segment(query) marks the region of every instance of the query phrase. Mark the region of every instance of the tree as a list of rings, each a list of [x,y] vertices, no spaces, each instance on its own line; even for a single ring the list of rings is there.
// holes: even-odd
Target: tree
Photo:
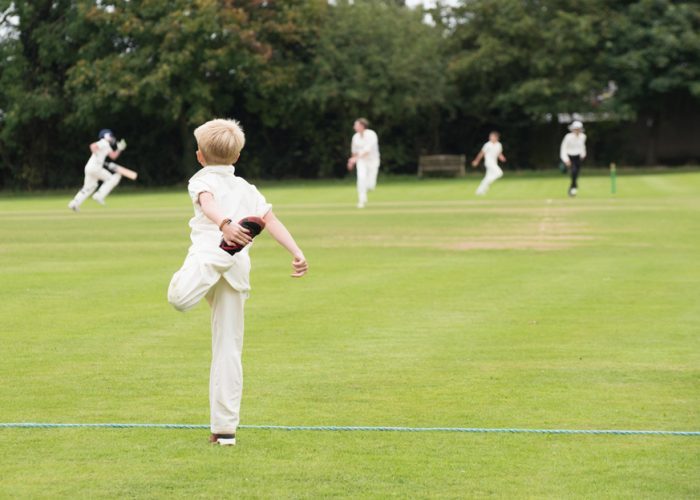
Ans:
[[[455,45],[450,65],[451,75],[460,92],[460,111],[478,121],[513,127],[525,145],[523,132],[534,123],[541,123],[544,116],[564,112],[595,112],[624,119],[636,116],[644,118],[650,127],[646,162],[655,163],[655,142],[662,111],[673,103],[697,101],[700,94],[700,7],[697,2],[662,0],[591,0],[584,2],[569,0],[503,0],[496,2],[485,0],[466,0],[454,12],[456,26],[451,36]],[[616,92],[603,102],[596,96],[613,81]]]
[[[585,111],[591,107],[590,94],[605,84],[607,75],[600,75],[598,59],[604,46],[601,30],[608,11],[605,1],[593,0],[582,2],[567,0],[503,0],[496,2],[485,0],[466,1],[455,13],[458,21],[453,38],[456,49],[450,65],[451,74],[460,89],[462,110],[481,120],[519,117],[524,121],[539,119],[547,113]]]
[[[602,66],[608,79],[616,81],[619,89],[613,102],[619,111],[640,116],[646,123],[649,129],[646,158],[647,164],[656,164],[656,147],[659,127],[664,110],[674,105],[687,109],[700,104],[700,5],[694,1],[648,0],[615,2],[615,11],[607,20],[604,60]]]
[[[396,2],[357,1],[352,3],[340,2],[331,10],[330,16],[321,33],[312,67],[315,77],[303,94],[304,99],[316,113],[316,123],[323,124],[323,138],[332,147],[328,147],[317,157],[324,167],[320,173],[328,175],[332,166],[336,172],[342,169],[347,152],[352,123],[355,118],[362,116],[369,118],[380,135],[383,163],[391,169],[413,164],[421,150],[436,147],[432,131],[437,130],[440,112],[449,104],[449,89],[446,76],[445,44],[439,30],[423,22],[423,12],[396,5]]]
[[[241,170],[248,175],[275,177],[317,177],[319,170],[319,157],[316,152],[329,147],[315,132],[319,131],[318,113],[304,98],[304,93],[311,85],[316,75],[313,66],[318,43],[323,27],[327,23],[331,8],[326,0],[287,0],[278,2],[267,2],[248,9],[251,23],[256,26],[257,39],[268,48],[266,63],[258,66],[250,74],[250,84],[244,91],[244,106],[233,110],[235,116],[239,117],[251,133],[247,137],[247,145],[240,163]]]
[[[0,57],[3,61],[0,71],[0,157],[2,161],[3,181],[10,178],[16,183],[31,187],[45,186],[60,177],[60,166],[55,163],[54,146],[69,140],[74,130],[64,125],[64,118],[70,110],[63,88],[66,72],[75,60],[75,51],[81,42],[83,34],[79,28],[76,6],[70,0],[36,0],[31,2],[21,1],[3,1],[0,5],[0,12],[4,13],[0,29],[4,33],[0,43]]]
[[[176,134],[180,158],[171,150],[166,166],[170,168],[167,173],[160,172],[161,179],[175,179],[192,170],[194,143],[191,133],[193,128],[214,116],[221,115],[238,105],[244,90],[250,83],[252,70],[265,61],[267,49],[257,41],[255,32],[250,25],[248,12],[231,0],[174,0],[169,2],[116,0],[108,5],[85,3],[80,6],[80,13],[98,34],[79,49],[79,61],[68,71],[66,87],[74,103],[72,118],[76,125],[95,129],[104,117],[138,117],[165,132],[159,137],[148,136],[151,150],[169,142],[166,137]],[[131,125],[123,118],[124,129],[137,131],[142,127]],[[147,150],[148,144],[139,144],[139,149]]]

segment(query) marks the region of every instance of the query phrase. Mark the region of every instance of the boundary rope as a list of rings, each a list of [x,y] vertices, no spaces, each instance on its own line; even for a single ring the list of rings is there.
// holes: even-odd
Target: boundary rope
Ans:
[[[463,433],[494,433],[517,434],[556,434],[565,435],[569,434],[588,435],[651,435],[674,436],[695,436],[700,437],[700,431],[643,430],[590,429],[538,429],[516,428],[479,428],[457,427],[403,427],[381,426],[297,426],[275,425],[240,425],[239,429],[298,431],[337,431],[346,432],[350,431],[371,432],[440,432]],[[199,424],[143,423],[50,423],[19,422],[15,423],[0,423],[0,428],[117,428],[121,429],[138,428],[183,429],[208,429],[209,425]]]

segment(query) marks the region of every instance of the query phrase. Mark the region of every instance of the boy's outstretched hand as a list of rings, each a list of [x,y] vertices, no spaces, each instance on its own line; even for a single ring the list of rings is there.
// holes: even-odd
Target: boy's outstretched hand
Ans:
[[[298,278],[303,276],[307,273],[308,269],[308,264],[303,254],[299,254],[294,256],[292,263],[292,268],[293,266],[294,271],[291,275],[291,277]]]

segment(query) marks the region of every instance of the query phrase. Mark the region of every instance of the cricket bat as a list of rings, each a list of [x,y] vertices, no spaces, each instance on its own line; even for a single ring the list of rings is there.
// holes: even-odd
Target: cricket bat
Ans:
[[[137,172],[117,164],[113,162],[110,162],[110,166],[112,167],[114,171],[131,180],[136,180],[138,176]]]

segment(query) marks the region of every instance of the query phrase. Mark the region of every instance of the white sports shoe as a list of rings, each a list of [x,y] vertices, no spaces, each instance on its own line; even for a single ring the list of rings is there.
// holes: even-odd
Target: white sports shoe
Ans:
[[[365,204],[363,203],[358,203],[357,206],[358,209],[361,209],[365,207]]]
[[[106,203],[104,199],[100,197],[95,194],[95,195],[92,196],[92,199],[102,205],[106,205]]]
[[[570,188],[569,192],[569,196],[571,197],[575,197],[577,194],[577,188]]]
[[[232,446],[236,445],[236,439],[235,434],[216,434],[212,433],[210,436],[209,441],[212,444],[217,444],[221,446]]]
[[[79,212],[79,207],[73,199],[68,205],[68,208],[74,211],[75,212]]]

